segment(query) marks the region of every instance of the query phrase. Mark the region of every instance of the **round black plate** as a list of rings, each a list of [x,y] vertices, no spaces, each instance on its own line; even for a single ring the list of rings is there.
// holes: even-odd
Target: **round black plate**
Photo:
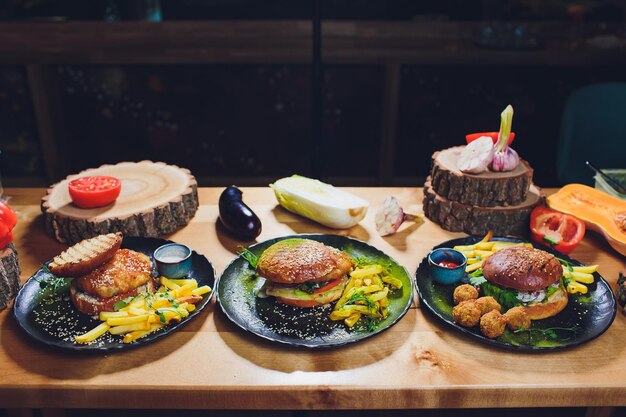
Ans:
[[[196,310],[190,313],[188,317],[178,323],[169,325],[140,339],[133,343],[123,343],[121,336],[106,334],[89,344],[79,344],[73,341],[75,336],[84,333],[98,325],[100,321],[80,312],[72,305],[67,291],[60,294],[42,299],[42,288],[39,282],[53,276],[46,267],[42,267],[28,280],[20,290],[14,304],[14,315],[20,327],[33,338],[49,346],[80,351],[107,351],[131,348],[149,343],[174,331],[183,326],[199,313],[209,302],[212,296],[212,292],[204,296],[202,301],[196,304]],[[192,250],[192,266],[189,277],[197,280],[199,286],[208,285],[213,289],[215,280],[215,271],[208,259]],[[144,253],[152,258],[152,254],[156,248],[172,241],[156,238],[132,237],[124,237],[122,247]]]
[[[276,302],[274,298],[257,298],[256,293],[266,280],[257,276],[246,260],[239,256],[229,264],[218,281],[216,292],[217,301],[228,318],[243,329],[269,340],[291,345],[315,348],[338,346],[362,340],[378,334],[396,323],[407,311],[411,302],[413,291],[413,282],[406,269],[381,251],[361,241],[337,235],[311,234],[302,234],[272,239],[249,247],[248,250],[259,256],[266,248],[279,241],[295,237],[315,240],[344,251],[354,258],[364,258],[369,263],[381,263],[389,268],[393,276],[401,280],[404,288],[389,293],[389,315],[371,330],[357,324],[354,329],[348,329],[341,321],[335,322],[330,320],[329,316],[334,304],[313,308],[298,308]]]
[[[452,295],[456,285],[443,285],[433,282],[430,268],[425,257],[416,271],[417,287],[421,303],[437,317],[449,325],[462,332],[492,345],[518,350],[528,350],[533,351],[561,349],[581,344],[600,336],[612,323],[616,314],[616,305],[613,293],[608,283],[596,272],[594,284],[588,285],[589,290],[587,294],[569,295],[569,302],[565,309],[555,316],[545,319],[532,322],[532,329],[555,329],[547,335],[540,331],[515,333],[508,329],[500,338],[492,339],[483,336],[478,327],[468,328],[459,325],[452,320],[451,311],[453,306]],[[452,247],[458,245],[471,245],[481,240],[476,237],[468,237],[447,241],[435,247]],[[547,251],[575,266],[582,264],[565,255],[542,246],[537,246],[537,248]],[[523,242],[523,240],[506,238],[496,238],[492,240]],[[576,331],[562,330],[558,328],[576,329]]]

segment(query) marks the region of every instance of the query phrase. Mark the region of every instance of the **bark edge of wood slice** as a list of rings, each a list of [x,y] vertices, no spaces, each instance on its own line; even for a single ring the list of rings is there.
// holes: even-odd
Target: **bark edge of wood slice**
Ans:
[[[454,232],[462,232],[472,235],[484,235],[490,230],[497,236],[516,236],[523,237],[528,235],[529,229],[530,214],[533,208],[543,202],[543,193],[539,187],[531,185],[527,199],[521,204],[514,206],[483,207],[464,204],[455,201],[451,201],[437,194],[431,186],[431,180],[429,176],[424,185],[423,211],[427,218],[440,225],[443,229]]]
[[[0,251],[0,310],[4,310],[9,304],[12,299],[16,297],[20,287],[20,277],[21,271],[18,259],[18,254],[12,242]]]
[[[458,157],[464,146],[458,146],[435,152],[432,156],[431,183],[434,191],[444,198],[464,204],[483,207],[510,206],[521,204],[526,200],[532,183],[533,171],[527,161],[520,159],[520,163],[517,168],[509,172],[489,172],[478,174],[464,174],[457,167]]]
[[[162,162],[142,161],[138,162],[122,162],[112,165],[104,165],[74,174],[51,186],[41,201],[41,209],[44,216],[46,232],[60,242],[70,244],[102,234],[121,232],[127,236],[157,237],[171,233],[188,224],[195,214],[199,205],[196,179],[188,169],[166,164]],[[91,175],[108,175],[122,179],[122,191],[117,200],[109,206],[92,209],[82,209],[72,205],[67,185],[72,179]]]

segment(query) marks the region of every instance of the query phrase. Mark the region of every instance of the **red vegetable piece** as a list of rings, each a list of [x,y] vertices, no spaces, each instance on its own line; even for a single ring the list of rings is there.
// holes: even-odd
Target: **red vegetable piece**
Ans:
[[[577,245],[582,239],[585,233],[585,223],[574,216],[556,211],[543,206],[539,206],[532,210],[530,223],[531,235],[533,241],[553,248],[565,254],[569,254]]]
[[[69,192],[73,202],[77,206],[81,208],[94,208],[106,206],[114,202],[121,192],[121,181],[116,178],[108,176],[89,176],[77,178],[71,181],[68,186]]]
[[[483,136],[487,136],[491,138],[494,144],[497,142],[498,138],[499,132],[484,132],[480,133],[474,133],[466,135],[466,142],[469,143]],[[513,141],[515,137],[515,133],[511,132],[509,136],[509,140],[508,141],[507,146],[510,146]]]
[[[12,230],[17,223],[17,217],[15,212],[8,206],[4,202],[0,202],[0,249],[4,249],[7,245],[13,241],[13,235]]]

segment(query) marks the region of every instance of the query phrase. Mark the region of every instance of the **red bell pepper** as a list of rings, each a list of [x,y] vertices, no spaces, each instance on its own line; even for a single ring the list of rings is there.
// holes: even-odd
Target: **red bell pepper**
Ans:
[[[582,239],[585,233],[585,226],[584,222],[574,216],[553,210],[544,206],[539,206],[534,208],[531,214],[530,226],[532,239],[536,242],[553,248],[565,254],[569,254],[577,245]]]
[[[8,244],[12,242],[13,238],[12,230],[17,223],[17,217],[14,211],[3,202],[0,201],[0,249],[4,249]]]
[[[496,144],[498,140],[498,138],[499,132],[483,132],[481,133],[474,133],[466,135],[466,141],[468,144],[482,136],[487,136],[491,138],[494,144]],[[511,132],[509,136],[509,140],[508,141],[507,146],[510,146],[513,141],[515,137],[515,133]]]

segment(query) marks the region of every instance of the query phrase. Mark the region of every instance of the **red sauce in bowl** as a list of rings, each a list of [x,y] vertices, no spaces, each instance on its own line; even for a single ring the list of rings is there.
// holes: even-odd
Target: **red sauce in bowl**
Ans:
[[[437,263],[437,264],[442,267],[451,269],[459,267],[459,264],[456,263],[451,261],[441,261]]]

